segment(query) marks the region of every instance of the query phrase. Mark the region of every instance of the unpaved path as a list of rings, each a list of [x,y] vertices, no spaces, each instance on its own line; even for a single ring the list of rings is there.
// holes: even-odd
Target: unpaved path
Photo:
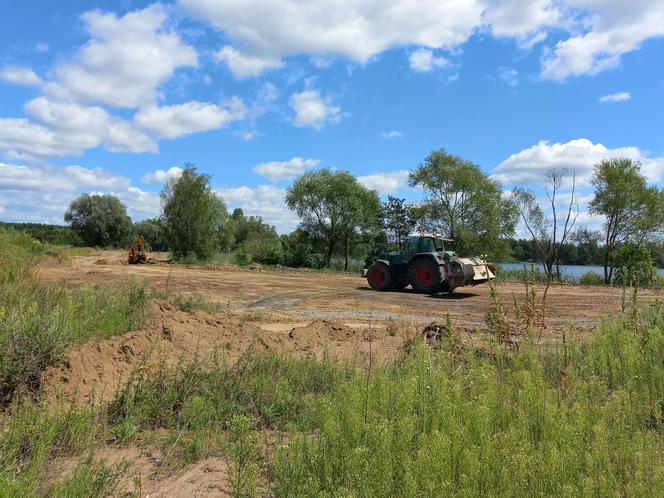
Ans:
[[[489,285],[456,289],[455,293],[432,296],[417,294],[411,291],[381,293],[370,290],[365,279],[355,275],[284,269],[242,269],[231,266],[188,267],[163,263],[151,265],[127,265],[125,251],[103,251],[88,256],[76,257],[65,263],[47,259],[40,267],[41,277],[48,280],[66,280],[75,285],[109,284],[114,285],[125,283],[130,276],[140,279],[149,279],[151,287],[169,293],[196,294],[234,311],[265,311],[284,319],[301,320],[319,318],[344,322],[357,321],[364,323],[374,320],[384,321],[389,319],[420,323],[444,319],[449,314],[454,323],[467,328],[482,327],[485,314],[492,308]],[[623,293],[620,288],[589,287],[570,285],[554,285],[548,290],[547,313],[550,322],[555,328],[569,323],[583,327],[591,326],[599,316],[619,312]],[[523,302],[526,290],[522,284],[503,283],[496,286],[504,305],[510,306],[514,301]],[[656,295],[649,291],[642,291],[642,299],[651,299]],[[541,296],[543,288],[537,287]]]

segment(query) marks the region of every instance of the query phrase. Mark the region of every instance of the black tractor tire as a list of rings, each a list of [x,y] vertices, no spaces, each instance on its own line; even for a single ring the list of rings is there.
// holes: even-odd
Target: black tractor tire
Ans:
[[[400,280],[395,280],[392,285],[393,289],[398,291],[402,291],[403,290],[407,287],[408,283],[409,282],[404,282]]]
[[[444,268],[439,265],[431,258],[424,257],[415,259],[410,265],[409,274],[411,285],[416,292],[431,294],[438,292],[445,278]]]
[[[367,280],[371,288],[378,291],[389,291],[392,287],[392,273],[389,265],[381,261],[377,261],[368,269],[367,276]]]

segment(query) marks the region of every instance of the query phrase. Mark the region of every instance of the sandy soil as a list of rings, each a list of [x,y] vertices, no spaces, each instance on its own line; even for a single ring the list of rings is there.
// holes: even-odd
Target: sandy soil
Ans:
[[[151,304],[152,317],[146,328],[105,340],[93,340],[70,351],[64,365],[45,371],[42,384],[49,402],[70,401],[109,400],[137,368],[148,367],[162,361],[170,364],[215,352],[232,365],[249,347],[299,355],[332,356],[347,362],[386,362],[403,356],[404,342],[427,330],[426,325],[436,322],[444,328],[449,316],[462,342],[475,344],[482,339],[485,314],[493,308],[489,285],[459,289],[450,295],[426,296],[409,291],[381,293],[372,291],[361,276],[285,269],[243,269],[231,266],[188,267],[163,263],[127,266],[125,251],[104,251],[62,262],[54,258],[43,260],[39,267],[40,278],[46,281],[66,281],[73,287],[96,285],[124,286],[132,276],[140,281],[147,280],[149,288],[172,297],[179,295],[197,295],[221,305],[217,312],[196,311],[184,312],[169,299],[157,300]],[[159,459],[139,449],[102,448],[97,456],[112,464],[123,460],[131,462],[125,482],[130,489],[135,477],[140,477],[142,496],[228,496],[227,461],[218,458],[206,459],[172,475],[156,476],[154,471]],[[553,340],[568,325],[590,331],[599,317],[618,313],[621,306],[622,290],[614,288],[555,285],[548,290],[545,340]],[[496,288],[505,306],[525,302],[525,287],[520,284],[498,284]],[[657,293],[642,290],[640,299],[647,301],[658,297]]]

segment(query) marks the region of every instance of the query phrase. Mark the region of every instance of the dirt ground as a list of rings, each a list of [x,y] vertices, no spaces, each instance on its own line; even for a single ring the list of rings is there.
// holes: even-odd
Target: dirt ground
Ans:
[[[109,400],[137,368],[149,367],[161,361],[170,364],[215,352],[231,365],[249,348],[299,355],[329,356],[363,365],[391,361],[403,355],[405,342],[420,334],[432,321],[444,326],[450,321],[462,342],[475,344],[482,340],[486,313],[494,309],[488,285],[457,289],[454,293],[429,296],[408,291],[380,293],[370,289],[365,279],[357,275],[286,269],[240,268],[229,265],[199,267],[174,265],[163,262],[146,265],[126,265],[126,251],[102,251],[64,261],[51,258],[41,262],[38,271],[41,279],[54,282],[66,281],[72,287],[102,285],[125,286],[131,277],[148,282],[148,288],[162,296],[151,304],[151,319],[145,328],[105,340],[93,340],[70,351],[63,366],[47,370],[41,382],[49,403]],[[227,464],[221,459],[205,460],[172,475],[156,478],[154,474],[155,459],[134,448],[128,457],[133,463],[124,482],[128,486],[137,475],[142,479],[141,494],[153,496],[228,496]],[[553,285],[548,289],[545,340],[554,340],[568,325],[590,333],[599,318],[619,313],[622,300],[622,290],[618,288]],[[500,283],[496,289],[504,306],[509,310],[515,303],[524,304],[526,290],[523,284]],[[175,296],[199,296],[220,306],[214,311],[196,310],[185,312],[172,301]],[[109,461],[127,456],[116,448],[104,448],[99,456]],[[659,297],[659,292],[641,291],[640,300],[647,301]],[[538,286],[535,291],[541,296],[544,287]]]

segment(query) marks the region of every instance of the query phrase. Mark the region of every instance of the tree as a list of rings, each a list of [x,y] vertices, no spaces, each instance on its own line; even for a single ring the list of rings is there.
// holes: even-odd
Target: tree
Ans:
[[[356,236],[364,234],[380,227],[381,205],[377,193],[362,186],[353,175],[345,171],[332,172],[329,168],[313,172],[308,172],[299,177],[287,191],[286,202],[289,208],[297,213],[301,220],[301,229],[326,242],[326,265],[330,265],[333,253],[338,246],[342,244],[345,257],[344,268],[348,269],[348,258],[351,242]]]
[[[511,201],[502,197],[501,183],[486,176],[478,166],[457,156],[447,153],[443,149],[431,152],[421,165],[409,174],[409,185],[422,187],[426,193],[426,199],[417,209],[420,219],[421,228],[442,233],[456,240],[457,247],[461,253],[485,253],[496,259],[506,257],[509,250],[509,243],[507,239],[514,231],[518,215]]]
[[[174,258],[179,259],[194,257],[200,260],[206,260],[219,249],[219,234],[228,215],[224,201],[213,192],[210,186],[210,174],[198,174],[195,167],[188,163],[181,175],[169,180],[160,194],[163,211],[161,218],[165,236]]]
[[[604,250],[603,262],[605,283],[610,283],[614,274],[616,250],[621,243],[634,242],[639,245],[661,231],[664,226],[664,207],[663,193],[655,187],[648,187],[645,178],[640,171],[640,163],[628,158],[605,159],[596,165],[592,182],[595,189],[594,197],[589,205],[590,213],[604,216],[605,220],[603,226]]]
[[[265,223],[261,217],[249,216],[245,216],[241,208],[236,208],[233,212],[228,223],[228,232],[233,241],[233,247],[238,250],[249,259],[260,263],[273,264],[280,263],[283,256],[282,246],[280,238],[274,226]]]
[[[564,169],[560,170],[551,169],[546,172],[545,183],[545,190],[551,215],[547,218],[538,203],[537,198],[531,190],[521,187],[515,188],[512,193],[512,200],[535,246],[539,259],[543,264],[545,273],[548,279],[560,279],[560,269],[561,257],[567,241],[571,234],[578,215],[578,204],[575,198],[576,187],[575,174],[572,173],[571,187],[569,193],[569,200],[565,208],[560,216],[559,196],[568,172]]]
[[[96,195],[83,194],[72,202],[64,217],[65,222],[69,223],[72,229],[80,238],[86,246],[98,246],[102,247],[122,245],[126,243],[132,228],[132,222],[126,211],[126,208],[117,197],[110,195]]]
[[[133,228],[133,232],[135,236],[142,235],[144,236],[146,244],[152,251],[167,251],[168,247],[164,235],[164,228],[161,222],[158,218],[150,218],[134,223]]]
[[[404,199],[400,199],[392,196],[388,196],[388,202],[383,204],[384,217],[383,222],[384,229],[387,235],[388,242],[398,251],[402,251],[406,240],[408,236],[415,227],[416,222],[411,204],[406,203]]]

